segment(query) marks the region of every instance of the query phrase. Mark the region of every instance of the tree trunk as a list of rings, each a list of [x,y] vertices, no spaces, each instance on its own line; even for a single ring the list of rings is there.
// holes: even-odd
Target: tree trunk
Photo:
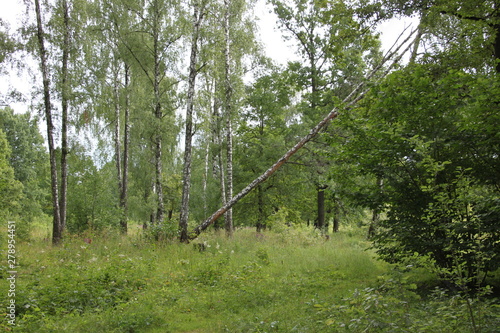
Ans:
[[[231,75],[230,50],[230,4],[230,0],[224,0],[225,10],[223,27],[224,25],[225,45],[224,51],[225,67],[225,105],[226,127],[226,202],[230,200],[233,196],[233,154],[232,135],[233,137],[232,128],[232,89],[230,75]],[[233,223],[232,210],[230,207],[225,214],[225,228],[227,236],[231,236],[233,232]]]
[[[47,137],[49,153],[51,181],[51,189],[53,209],[53,226],[52,243],[55,245],[59,244],[62,239],[62,227],[60,217],[60,215],[58,181],[58,176],[55,150],[53,132],[54,132],[54,128],[52,120],[52,110],[50,92],[50,82],[47,61],[47,54],[45,46],[44,35],[39,0],[35,0],[35,8],[37,24],[37,35],[42,76],[43,84],[44,106],[47,128]]]
[[[264,202],[263,197],[263,192],[262,185],[258,185],[260,186],[257,186],[258,208],[258,219],[256,227],[256,230],[258,233],[263,232],[261,231],[265,229]]]
[[[59,201],[61,232],[64,231],[66,224],[67,189],[68,167],[67,163],[68,147],[68,140],[67,136],[68,128],[68,111],[69,89],[69,84],[68,63],[69,59],[70,37],[69,14],[69,10],[67,0],[63,0],[64,39],[62,53],[62,69],[61,73],[62,77],[62,96],[61,101],[62,113],[61,136],[61,184]]]
[[[494,47],[494,53],[496,62],[496,66],[495,68],[497,73],[500,73],[500,24],[496,24],[495,23],[494,28],[496,32]],[[497,18],[497,20],[500,20],[500,18]]]
[[[334,209],[333,228],[333,233],[338,232],[339,228],[340,220],[340,202],[336,199],[334,205]]]
[[[323,230],[325,226],[325,192],[324,192],[327,187],[327,185],[319,185],[317,188],[317,214],[318,214],[316,227],[321,230]]]
[[[216,137],[218,149],[217,155],[216,155],[219,172],[218,176],[219,176],[221,199],[222,206],[225,206],[227,202],[226,197],[226,183],[225,168],[223,156],[224,154],[222,134],[222,117],[220,113],[220,109],[219,108],[221,103],[216,96],[214,103],[214,114],[216,121]],[[217,228],[220,226],[216,226]]]
[[[203,185],[202,183],[203,197],[203,209],[204,215],[205,217],[208,213],[208,205],[207,190],[208,178],[209,168],[210,142],[211,141],[207,140],[205,151],[204,164]]]
[[[162,154],[162,127],[163,115],[160,97],[160,63],[159,34],[160,24],[159,13],[155,11],[153,22],[153,43],[154,69],[153,86],[155,102],[154,114],[157,122],[155,127],[154,144],[155,174],[155,185],[157,200],[156,219],[156,223],[160,225],[163,223],[165,210],[164,205],[162,179],[163,175]]]
[[[494,3],[494,10],[495,16],[493,17],[494,19],[495,24],[493,26],[494,29],[496,34],[495,36],[494,45],[494,55],[496,62],[496,66],[495,68],[497,73],[500,73],[500,20],[500,16],[499,12],[500,6],[496,0]]]
[[[373,209],[372,216],[372,218],[369,226],[367,238],[372,239],[375,235],[377,227],[380,217],[380,210],[377,206],[377,208]],[[383,179],[380,175],[378,178],[377,176],[376,184],[380,191],[382,192],[383,188]]]
[[[267,180],[271,176],[299,150],[307,143],[311,140],[333,119],[337,117],[339,113],[338,108],[334,108],[303,138],[294,146],[289,150],[275,163],[261,175],[255,179],[222,207],[194,229],[190,235],[190,239],[195,239],[199,234],[205,230],[219,218],[228,210],[260,184]],[[399,55],[399,51],[410,39],[414,33],[413,31],[401,44],[383,58],[382,60],[350,94],[343,100],[341,104],[344,110],[347,110],[361,100],[369,89],[361,90],[365,87],[365,82],[369,82],[380,70],[389,59],[395,58],[392,62],[379,77],[379,79],[385,77],[394,66],[414,43],[409,43]]]
[[[120,126],[121,118],[120,109],[119,86],[119,68],[117,65],[114,71],[113,86],[114,107],[115,115],[114,138],[114,143],[115,157],[114,155],[115,162],[117,182],[117,186],[120,196],[123,188],[122,179],[122,174],[121,147],[121,141]],[[121,205],[119,202],[119,206],[121,209]]]
[[[193,121],[193,109],[195,89],[195,84],[197,73],[198,39],[200,26],[203,18],[203,7],[201,14],[199,11],[198,6],[195,2],[194,6],[193,21],[193,31],[190,60],[188,84],[187,105],[186,116],[184,161],[183,176],[183,187],[179,226],[180,232],[180,242],[188,242],[188,229],[189,207],[189,202],[191,183],[192,144],[193,130],[192,131]]]
[[[124,66],[125,74],[124,72],[125,80],[125,94],[124,117],[123,151],[123,163],[120,194],[120,208],[121,210],[120,227],[122,233],[126,235],[128,228],[128,166],[129,154],[130,132],[130,112],[129,89],[129,67],[125,62]]]

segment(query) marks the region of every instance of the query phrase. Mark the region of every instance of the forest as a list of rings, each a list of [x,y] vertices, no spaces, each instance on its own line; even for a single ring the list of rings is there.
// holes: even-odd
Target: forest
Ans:
[[[256,8],[260,0],[24,0],[22,22],[16,30],[0,19],[0,75],[29,77],[30,97],[13,88],[0,92],[0,294],[0,327],[6,331],[36,332],[499,332],[500,314],[500,0],[267,0],[266,5],[276,19],[276,27],[295,55],[283,65],[266,54]],[[402,30],[392,48],[382,49],[380,27],[386,21],[411,17],[416,23]],[[26,109],[12,109],[15,102],[22,102]]]

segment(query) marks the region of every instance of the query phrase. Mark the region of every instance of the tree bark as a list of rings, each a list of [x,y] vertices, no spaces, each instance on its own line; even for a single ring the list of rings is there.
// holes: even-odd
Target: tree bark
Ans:
[[[44,34],[41,15],[39,0],[35,0],[35,8],[37,24],[37,35],[40,60],[40,65],[42,74],[44,101],[44,106],[47,128],[47,139],[48,143],[50,164],[51,184],[51,188],[53,211],[53,226],[52,243],[55,245],[59,244],[62,239],[62,228],[60,216],[59,198],[58,179],[57,166],[53,131],[54,133],[54,126],[52,120],[52,111],[50,91],[50,82],[47,61],[47,54],[45,46]]]
[[[257,233],[263,232],[261,231],[265,229],[265,223],[264,218],[265,220],[264,211],[264,207],[263,192],[262,185],[258,185],[257,188],[258,209],[258,218],[256,228]]]
[[[321,185],[317,187],[317,212],[318,216],[317,223],[316,227],[321,230],[323,230],[325,226],[325,192],[324,192],[327,187],[327,185]]]
[[[188,82],[187,105],[186,115],[185,142],[183,177],[183,187],[179,226],[180,232],[180,242],[188,242],[188,229],[189,207],[189,203],[191,183],[192,144],[193,130],[193,109],[196,77],[198,73],[196,66],[197,66],[198,46],[199,32],[203,17],[203,7],[201,12],[199,11],[198,4],[194,3],[193,24],[194,31],[193,29]]]
[[[121,182],[120,195],[120,210],[121,208],[120,228],[122,233],[126,234],[128,230],[128,166],[129,156],[130,134],[130,111],[129,88],[129,67],[125,62],[124,67],[124,77],[125,81],[124,86],[125,94],[124,117],[123,149],[123,162]]]
[[[121,114],[120,109],[119,86],[119,69],[117,65],[114,70],[113,87],[114,106],[115,116],[114,137],[114,141],[115,157],[114,155],[115,162],[117,181],[117,185],[119,193],[121,193],[123,187],[122,180],[122,173],[121,146],[121,135],[120,130]]]
[[[225,9],[224,20],[224,24],[225,46],[224,50],[225,66],[225,105],[226,127],[226,198],[226,202],[230,200],[233,196],[233,146],[232,142],[233,138],[232,127],[232,89],[230,75],[231,75],[230,42],[230,0],[224,0]],[[228,236],[232,235],[234,226],[233,225],[232,209],[230,208],[225,213],[225,229]]]
[[[67,0],[63,0],[64,39],[62,53],[62,69],[61,73],[62,77],[62,92],[61,105],[62,109],[61,140],[61,173],[60,204],[59,203],[61,228],[63,232],[66,225],[67,190],[68,180],[68,167],[67,163],[68,149],[68,112],[69,92],[70,92],[68,79],[69,79],[68,67],[69,57],[70,41],[69,10]]]
[[[160,80],[160,58],[159,37],[160,21],[158,9],[157,7],[153,19],[153,50],[154,62],[153,85],[155,104],[154,113],[157,123],[155,127],[154,144],[155,168],[155,185],[157,200],[156,219],[156,223],[160,225],[163,223],[165,210],[163,199],[163,192],[162,179],[163,175],[162,154],[162,141],[161,126],[163,118],[162,105],[161,107]]]
[[[338,199],[336,199],[334,205],[334,209],[333,228],[333,233],[338,232],[339,228],[340,220],[340,203]]]
[[[495,68],[497,73],[500,73],[500,24],[495,24],[494,27],[496,33],[494,45],[494,54],[496,62],[496,66]],[[495,18],[498,20],[500,20],[500,18]]]

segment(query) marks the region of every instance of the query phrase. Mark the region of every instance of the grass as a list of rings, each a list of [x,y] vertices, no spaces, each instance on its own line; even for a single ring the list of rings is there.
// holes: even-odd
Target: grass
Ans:
[[[408,274],[398,273],[389,265],[377,260],[364,239],[362,230],[354,229],[335,233],[328,241],[312,229],[286,229],[257,235],[254,230],[240,229],[229,240],[221,233],[207,233],[195,242],[200,245],[173,242],[159,243],[148,241],[140,232],[124,237],[111,232],[105,234],[67,237],[62,247],[52,247],[43,234],[33,237],[31,242],[18,243],[16,250],[19,262],[16,290],[17,332],[311,332],[424,332],[469,332],[465,300],[445,295],[424,300],[414,291],[417,286],[434,283],[434,277],[423,270]],[[474,304],[480,314],[482,332],[493,332],[498,323],[498,304],[493,301]],[[2,315],[0,327],[9,330],[13,329]],[[5,281],[7,268],[3,262],[0,276]],[[2,282],[0,293],[6,296],[8,286]],[[4,310],[8,304],[2,296],[0,304]],[[92,244],[84,243],[84,238],[92,238]],[[441,309],[439,316],[433,309]]]

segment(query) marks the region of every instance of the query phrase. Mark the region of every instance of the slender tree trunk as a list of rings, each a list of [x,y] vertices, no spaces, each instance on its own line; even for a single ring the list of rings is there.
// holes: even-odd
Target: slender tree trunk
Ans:
[[[185,136],[184,167],[183,170],[183,187],[179,226],[180,232],[180,242],[188,242],[188,229],[189,207],[189,202],[191,183],[192,144],[193,130],[192,131],[193,121],[193,109],[195,89],[195,84],[197,73],[198,39],[200,26],[203,18],[203,12],[199,12],[198,4],[194,3],[193,24],[193,31],[190,60],[188,86],[187,102]]]
[[[159,13],[155,11],[153,22],[153,41],[154,63],[153,84],[155,103],[154,115],[157,123],[155,127],[154,146],[155,170],[155,184],[157,199],[156,221],[159,225],[163,224],[165,211],[163,199],[163,192],[162,179],[163,175],[162,154],[162,131],[161,126],[163,119],[163,115],[160,97],[160,63],[159,34],[160,24]]]
[[[223,161],[223,154],[224,152],[221,143],[218,155],[218,161],[220,173],[219,171],[220,186],[221,196],[222,205],[224,206],[227,204],[226,189],[226,184],[225,167]],[[219,138],[219,143],[223,142],[222,141],[222,138]],[[227,217],[225,214],[224,218],[226,219]]]
[[[119,69],[118,67],[114,69],[113,88],[114,106],[115,116],[114,137],[114,141],[115,157],[114,155],[115,162],[117,181],[117,185],[120,194],[123,188],[122,179],[122,172],[121,149],[121,135],[120,130],[121,114],[120,109],[119,86]]]
[[[327,187],[326,185],[321,185],[317,187],[317,210],[318,218],[316,227],[321,230],[323,230],[325,226],[325,192],[324,192]]]
[[[217,153],[215,155],[216,160],[214,164],[218,165],[218,174],[217,172],[217,168],[214,167],[214,177],[218,176],[220,185],[221,201],[222,205],[225,206],[227,201],[226,200],[226,187],[225,166],[223,162],[224,148],[223,150],[222,128],[223,128],[222,121],[222,117],[220,111],[220,107],[221,103],[217,96],[216,96],[214,100],[213,112],[214,124],[215,122],[214,131],[214,138],[217,149]],[[214,88],[215,92],[217,92],[217,87]],[[216,228],[220,227],[217,224]]]
[[[500,16],[499,12],[500,8],[500,4],[496,1],[494,3],[494,12],[495,14],[494,18],[494,22],[496,22],[493,26],[494,29],[496,34],[495,36],[494,45],[494,56],[496,61],[496,65],[495,68],[497,73],[500,73],[500,20]]]
[[[380,210],[379,208],[375,208],[372,213],[372,218],[369,226],[367,238],[371,239],[375,236],[377,228],[378,223],[380,218]],[[383,178],[380,176],[378,176],[376,182],[377,187],[378,187],[381,192],[383,191]]]
[[[414,64],[418,55],[418,50],[422,36],[423,36],[427,18],[427,12],[425,9],[421,11],[419,26],[418,24],[415,40],[409,61],[410,64]]]
[[[47,62],[47,54],[45,46],[44,35],[39,0],[35,0],[35,8],[37,24],[37,35],[43,84],[44,106],[47,128],[47,137],[49,152],[50,165],[51,183],[51,187],[53,210],[53,226],[52,243],[55,245],[59,244],[62,239],[62,227],[60,217],[58,177],[53,131],[54,133],[54,126],[52,120],[52,111],[50,91],[50,85],[49,72]]]
[[[258,219],[256,228],[258,233],[266,228],[265,222],[264,199],[264,190],[261,184],[257,188],[258,211]],[[259,128],[260,141],[259,148],[259,156],[263,156],[264,151],[263,150],[264,126],[265,126],[264,121],[261,117]]]
[[[120,206],[121,210],[120,227],[123,234],[127,234],[128,224],[128,166],[129,154],[130,132],[130,112],[129,89],[129,67],[125,62],[125,88],[124,124],[123,149],[123,172],[121,184],[120,195]]]
[[[494,27],[496,33],[494,45],[494,53],[496,62],[496,66],[495,68],[497,73],[500,73],[500,24],[495,24]],[[500,20],[500,17],[496,17],[497,21]]]
[[[230,54],[230,24],[229,20],[230,16],[230,0],[224,0],[225,10],[223,27],[224,25],[225,45],[224,51],[225,65],[225,105],[226,127],[226,186],[226,202],[230,200],[233,196],[233,154],[232,135],[233,137],[232,128],[232,89],[230,77],[231,73]],[[228,236],[231,236],[233,232],[233,224],[232,209],[228,209],[225,215],[225,229]]]
[[[334,205],[334,210],[333,227],[333,231],[334,233],[339,231],[340,217],[340,203],[338,199],[336,199]]]
[[[258,211],[258,219],[256,227],[256,230],[258,233],[262,231],[265,227],[264,218],[265,220],[264,211],[264,202],[262,185],[258,185],[257,187]]]
[[[203,185],[202,183],[203,199],[203,206],[204,216],[206,216],[208,212],[208,203],[207,190],[208,178],[209,168],[210,142],[211,141],[207,140],[205,151],[204,164]]]
[[[63,0],[64,41],[63,43],[62,58],[62,96],[61,100],[62,106],[61,143],[61,184],[59,201],[61,232],[64,231],[66,224],[67,190],[68,167],[67,163],[68,147],[68,139],[67,135],[68,129],[68,111],[69,91],[70,93],[68,78],[69,80],[68,65],[69,59],[70,39],[69,10],[67,0]]]

